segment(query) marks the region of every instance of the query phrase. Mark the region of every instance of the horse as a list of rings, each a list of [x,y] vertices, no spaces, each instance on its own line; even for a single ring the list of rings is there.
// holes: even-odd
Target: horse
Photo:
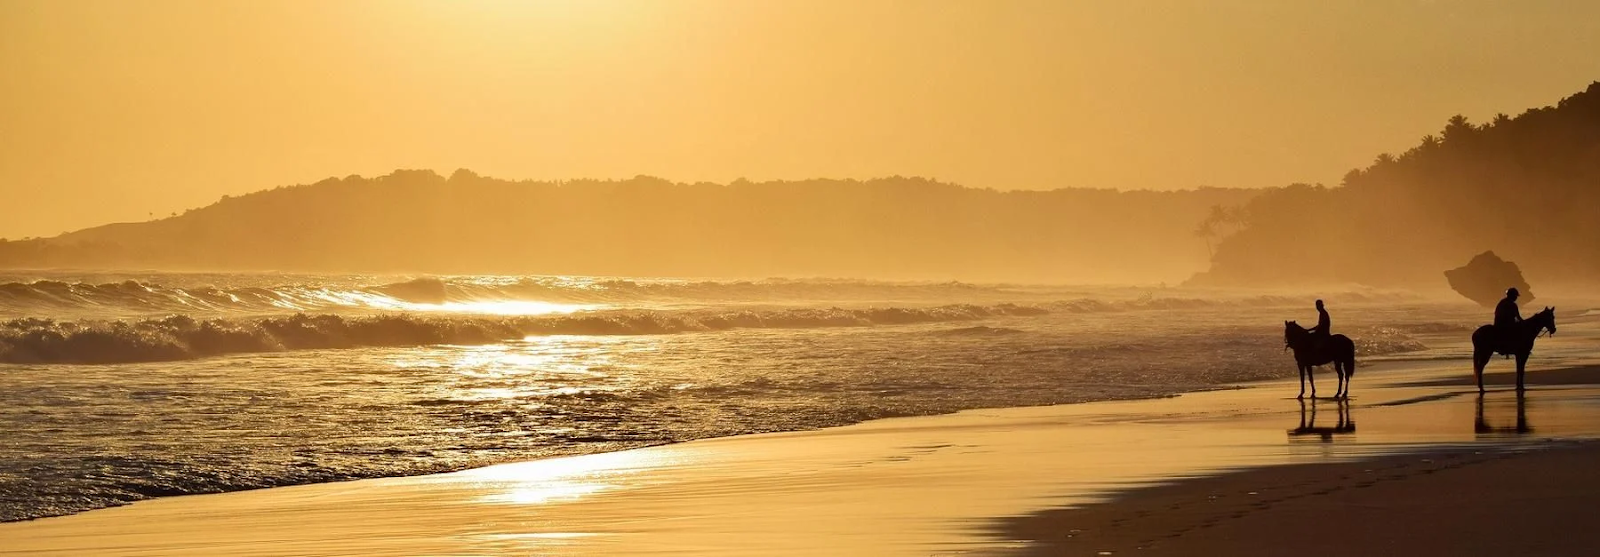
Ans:
[[[1340,334],[1331,335],[1319,346],[1309,332],[1294,321],[1285,321],[1285,337],[1286,349],[1293,350],[1301,382],[1301,390],[1297,398],[1302,400],[1305,396],[1305,387],[1307,382],[1311,382],[1312,398],[1316,399],[1316,389],[1312,372],[1314,367],[1334,363],[1339,382],[1339,386],[1334,399],[1348,398],[1349,381],[1355,371],[1355,350],[1353,341],[1344,335]]]
[[[1516,357],[1516,389],[1519,393],[1525,390],[1524,380],[1526,363],[1532,351],[1535,339],[1546,330],[1552,335],[1556,334],[1555,313],[1554,307],[1546,307],[1544,310],[1526,319],[1511,325],[1510,334],[1503,336],[1497,333],[1493,325],[1484,325],[1476,329],[1471,336],[1474,352],[1473,360],[1476,379],[1480,394],[1485,392],[1483,384],[1483,369],[1495,353]]]

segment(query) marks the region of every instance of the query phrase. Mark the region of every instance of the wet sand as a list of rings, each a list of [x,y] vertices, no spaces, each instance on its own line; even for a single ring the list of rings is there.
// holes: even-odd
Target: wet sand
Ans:
[[[1008,523],[1007,536],[1040,542],[1016,555],[1205,555],[1260,556],[1443,555],[1476,556],[1533,555],[1566,556],[1593,554],[1600,545],[1600,529],[1594,528],[1593,509],[1600,500],[1600,444],[1572,442],[1519,450],[1458,450],[1384,457],[1356,462],[1269,467],[1134,491],[1113,501],[1077,509],[1048,511]]]
[[[1544,437],[1536,426],[1539,402],[1600,386],[1600,366],[1584,365],[1528,372],[1524,381],[1531,390],[1520,396],[1504,387],[1515,386],[1515,371],[1486,372],[1484,384],[1495,391],[1485,395],[1447,391],[1441,397],[1474,400],[1473,434],[1488,443],[1437,448],[1360,460],[1258,468],[1130,490],[1110,500],[1082,507],[1054,509],[1002,522],[1002,535],[1036,542],[1014,555],[1232,555],[1244,557],[1292,554],[1309,557],[1384,554],[1413,555],[1585,555],[1600,549],[1600,530],[1593,527],[1592,513],[1600,497],[1600,442],[1585,438],[1581,424],[1569,424],[1560,432],[1569,438]],[[1457,374],[1396,382],[1401,387],[1476,387],[1474,377]],[[1341,435],[1336,423],[1334,427],[1289,430],[1293,435]],[[1494,441],[1529,438],[1535,442],[1507,446]]]
[[[518,463],[440,475],[370,480],[153,500],[65,517],[0,525],[0,555],[819,555],[1096,554],[1101,551],[1208,555],[1305,553],[1341,536],[1357,548],[1425,554],[1493,548],[1501,554],[1560,553],[1565,546],[1538,545],[1564,513],[1583,518],[1582,501],[1595,501],[1587,475],[1597,451],[1579,441],[1600,436],[1600,391],[1581,373],[1555,386],[1548,368],[1529,373],[1543,381],[1522,399],[1501,388],[1485,397],[1449,382],[1461,373],[1459,362],[1381,362],[1362,368],[1352,401],[1294,401],[1291,381],[1163,399],[972,411],[940,416],[883,420],[816,431],[734,437],[612,453]],[[1445,541],[1395,540],[1388,536],[1414,532]],[[1589,532],[1575,527],[1567,537],[1587,544]]]
[[[1524,382],[1526,387],[1593,385],[1600,384],[1600,366],[1587,365],[1525,373]],[[1408,386],[1476,387],[1476,379],[1470,372],[1409,383]],[[1507,387],[1515,386],[1515,371],[1485,372],[1483,380],[1486,388]]]

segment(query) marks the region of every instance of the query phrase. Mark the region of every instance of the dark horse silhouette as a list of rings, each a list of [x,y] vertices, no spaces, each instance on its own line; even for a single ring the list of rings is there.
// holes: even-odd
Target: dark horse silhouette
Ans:
[[[1511,325],[1510,334],[1502,336],[1492,325],[1484,325],[1475,330],[1471,337],[1474,348],[1474,369],[1478,387],[1480,393],[1486,392],[1483,385],[1483,369],[1495,353],[1516,357],[1516,391],[1524,391],[1525,366],[1533,348],[1535,339],[1546,329],[1552,335],[1556,334],[1555,313],[1554,307],[1546,307],[1544,310],[1524,320]]]
[[[1334,398],[1348,398],[1348,383],[1355,371],[1355,352],[1353,340],[1341,334],[1332,335],[1319,345],[1307,330],[1293,321],[1285,321],[1285,336],[1286,348],[1293,350],[1300,376],[1301,388],[1298,398],[1304,398],[1306,382],[1311,382],[1312,398],[1316,398],[1316,389],[1312,372],[1316,366],[1333,363],[1339,380],[1339,386]]]

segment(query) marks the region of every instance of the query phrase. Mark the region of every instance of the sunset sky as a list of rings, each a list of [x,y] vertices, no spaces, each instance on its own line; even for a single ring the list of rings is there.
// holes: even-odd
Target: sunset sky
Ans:
[[[1600,2],[1419,0],[1357,2],[1209,1],[541,1],[525,2],[317,1],[0,1],[0,237],[38,236],[115,221],[141,220],[210,203],[220,196],[350,174],[381,175],[398,168],[472,169],[488,176],[543,179],[654,175],[682,182],[916,175],[992,188],[1270,186],[1299,181],[1331,182],[1379,152],[1403,150],[1459,112],[1476,121],[1557,101],[1600,77]]]

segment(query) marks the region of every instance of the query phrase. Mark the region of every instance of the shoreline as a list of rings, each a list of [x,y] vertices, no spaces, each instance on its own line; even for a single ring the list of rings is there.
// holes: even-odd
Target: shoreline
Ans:
[[[1290,468],[1305,462],[1344,462],[1475,445],[1539,445],[1518,432],[1475,433],[1471,395],[1434,384],[1459,374],[1454,363],[1395,361],[1366,366],[1350,405],[1324,399],[1296,403],[1287,380],[1161,398],[957,412],[941,415],[884,419],[819,430],[723,437],[616,452],[505,464],[451,473],[164,498],[60,517],[0,524],[0,535],[11,543],[0,554],[340,554],[401,555],[427,553],[673,554],[692,546],[697,554],[802,554],[919,555],[962,552],[1025,551],[1054,539],[1040,529],[1038,544],[996,525],[996,517],[1054,516],[1061,508],[1115,507],[1153,486]],[[1529,373],[1534,436],[1593,437],[1600,412],[1584,401],[1600,400],[1595,373],[1536,370]],[[1490,422],[1506,423],[1508,392],[1490,393]],[[1341,415],[1362,426],[1340,432]],[[1560,386],[1540,383],[1561,376]],[[208,542],[177,543],[198,536]]]
[[[687,443],[714,441],[766,435],[796,434],[851,427],[878,421],[945,417],[962,413],[1047,408],[1105,403],[1159,401],[1194,394],[1251,388],[1252,383],[1210,385],[1184,391],[1050,404],[1023,406],[1002,406],[967,408],[932,414],[921,414],[875,418],[839,425],[814,426],[809,428],[712,436],[675,441],[554,454],[536,458],[513,458],[503,461],[458,468],[449,468],[423,473],[358,477],[302,483],[290,483],[221,491],[152,496],[111,505],[64,513],[9,520],[0,520],[0,526],[63,518],[167,499],[237,494],[279,489],[380,480],[390,480],[462,473],[487,468],[550,460],[592,456],[628,451],[675,446]],[[1283,379],[1275,379],[1268,382],[1279,382]]]

